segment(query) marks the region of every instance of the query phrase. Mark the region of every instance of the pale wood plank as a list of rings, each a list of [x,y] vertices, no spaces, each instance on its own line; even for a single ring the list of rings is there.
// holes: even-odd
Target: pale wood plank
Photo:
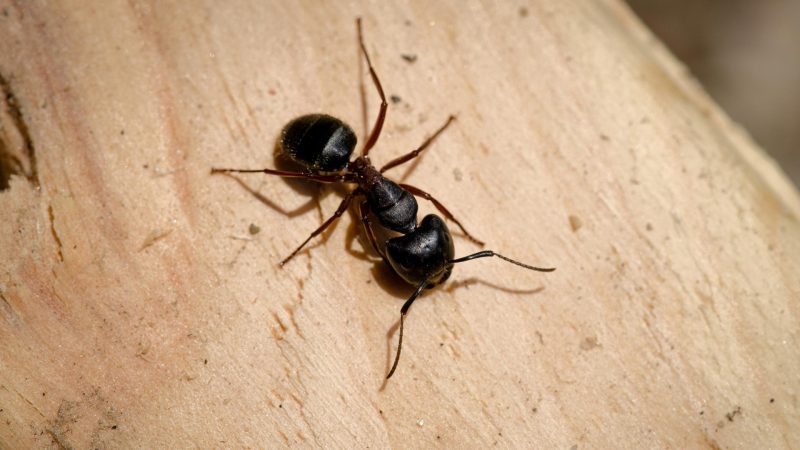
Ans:
[[[501,446],[555,448],[798,448],[798,311],[800,235],[798,194],[772,162],[729,121],[619,2],[410,2],[402,4],[250,2],[54,3],[0,2],[0,68],[31,132],[40,187],[20,176],[0,196],[0,295],[0,447],[259,447],[284,445],[350,447]],[[332,213],[341,192],[254,176],[240,178],[275,205],[265,205],[230,178],[207,176],[211,166],[272,166],[274,141],[284,123],[302,113],[324,110],[361,129],[354,19],[362,14],[369,48],[388,94],[399,96],[373,158],[380,163],[407,152],[455,112],[459,118],[406,178],[438,196],[487,247],[536,264],[558,266],[555,274],[533,274],[487,259],[458,267],[450,284],[421,298],[409,315],[403,359],[396,377],[381,387],[396,342],[388,335],[411,288],[395,280],[381,264],[364,258],[354,214],[343,219],[328,239],[281,270],[275,265],[321,221],[320,211]],[[473,244],[458,238],[457,255],[477,250]],[[18,142],[14,129],[5,125],[3,142]],[[378,104],[369,89],[373,115]]]

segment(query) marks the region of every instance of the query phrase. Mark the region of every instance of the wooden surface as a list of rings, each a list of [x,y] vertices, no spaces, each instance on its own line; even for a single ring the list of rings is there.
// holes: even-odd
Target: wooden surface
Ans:
[[[798,192],[740,129],[730,123],[621,3],[614,1],[467,2],[351,3],[329,2],[2,2],[0,6],[0,74],[4,79],[3,149],[31,171],[11,178],[0,202],[0,448],[114,448],[314,446],[363,447],[716,448],[799,448],[800,370],[800,237]],[[368,48],[389,95],[397,95],[373,158],[378,165],[415,147],[453,112],[459,118],[417,165],[394,174],[437,195],[489,249],[559,270],[537,275],[489,258],[458,266],[447,286],[424,294],[409,313],[402,361],[392,382],[382,384],[394,350],[399,307],[413,289],[397,281],[365,248],[352,212],[330,234],[281,270],[276,265],[337,206],[343,191],[259,176],[208,176],[210,166],[272,167],[275,141],[283,124],[301,113],[328,112],[363,130],[354,19],[363,15]],[[478,248],[456,236],[457,256]],[[367,85],[371,118],[378,108],[374,91]],[[25,151],[25,127],[33,152]]]

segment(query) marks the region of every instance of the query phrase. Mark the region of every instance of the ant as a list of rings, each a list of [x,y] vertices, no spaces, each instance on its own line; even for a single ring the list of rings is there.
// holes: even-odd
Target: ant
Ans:
[[[388,105],[382,85],[373,67],[364,43],[360,17],[356,21],[359,44],[373,82],[381,100],[378,116],[362,150],[362,155],[351,161],[350,157],[356,147],[357,139],[352,129],[340,119],[324,114],[307,114],[290,121],[282,130],[279,146],[284,155],[305,167],[306,171],[296,172],[271,169],[242,169],[212,168],[210,173],[261,173],[288,178],[302,178],[322,183],[349,183],[358,185],[342,201],[335,212],[288,256],[279,263],[284,266],[313,238],[321,233],[345,212],[354,199],[364,197],[359,205],[360,218],[372,248],[405,281],[417,287],[401,309],[399,340],[394,362],[386,378],[390,378],[396,370],[402,346],[404,318],[412,304],[426,288],[431,289],[449,279],[454,264],[481,258],[494,256],[529,270],[551,272],[555,268],[540,268],[521,263],[489,250],[479,252],[455,259],[452,236],[445,222],[437,215],[429,214],[417,225],[418,204],[415,197],[421,197],[432,202],[439,212],[458,226],[467,238],[481,246],[485,244],[471,235],[443,204],[426,192],[408,184],[396,183],[384,177],[382,173],[418,157],[456,118],[451,115],[443,125],[416,149],[389,162],[377,170],[367,156],[376,143],[383,127]],[[370,221],[371,212],[381,226],[401,235],[387,239],[384,253],[378,245]]]

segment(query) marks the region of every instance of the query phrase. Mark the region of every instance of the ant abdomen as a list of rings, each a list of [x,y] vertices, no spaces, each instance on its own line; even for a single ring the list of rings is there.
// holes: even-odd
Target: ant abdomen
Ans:
[[[324,172],[335,172],[343,170],[347,165],[357,142],[357,137],[351,128],[342,121],[332,116],[324,114],[309,114],[298,117],[287,124],[283,129],[280,142],[282,151],[288,156],[297,162],[311,169]]]
[[[454,255],[454,247],[452,237],[445,223],[440,217],[433,214],[429,214],[423,218],[418,227],[413,231],[404,235],[389,239],[386,243],[386,255],[389,263],[397,274],[410,284],[417,285],[427,281],[429,288],[448,280],[452,270],[452,262]]]

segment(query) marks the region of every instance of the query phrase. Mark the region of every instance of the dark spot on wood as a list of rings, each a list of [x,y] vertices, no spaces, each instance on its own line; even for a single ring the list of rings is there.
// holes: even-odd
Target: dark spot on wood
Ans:
[[[581,350],[588,351],[601,346],[597,340],[597,336],[591,336],[583,339],[579,345]]]
[[[770,398],[769,402],[772,403],[776,402],[775,401],[775,400],[774,398]],[[2,411],[1,409],[0,412]]]
[[[524,6],[519,8],[518,13],[521,18],[524,18],[528,16],[529,14],[529,10],[525,7]]]
[[[255,224],[251,223],[249,226],[248,230],[249,234],[254,235],[258,234],[260,231],[260,227]]]
[[[582,222],[580,218],[576,216],[573,215],[569,215],[568,219],[572,231],[575,232],[579,230],[582,226]]]
[[[738,415],[741,415],[741,407],[737,406],[734,410],[728,413],[726,413],[725,417],[729,422],[733,422],[735,417]]]
[[[403,60],[410,64],[416,62],[417,58],[417,55],[415,54],[402,54],[401,56]]]
[[[396,95],[392,95],[391,94],[390,99],[393,104],[397,104],[401,102],[402,100],[400,96]]]
[[[63,246],[55,227],[55,219],[53,210],[52,205],[48,205],[48,216],[50,224],[50,228],[51,234],[57,246],[57,255],[59,263],[64,261],[63,250]]]

